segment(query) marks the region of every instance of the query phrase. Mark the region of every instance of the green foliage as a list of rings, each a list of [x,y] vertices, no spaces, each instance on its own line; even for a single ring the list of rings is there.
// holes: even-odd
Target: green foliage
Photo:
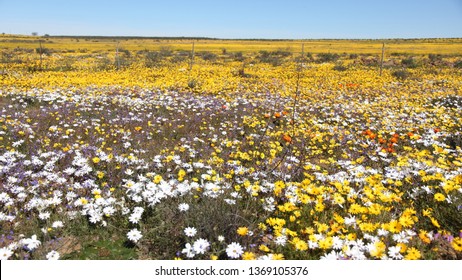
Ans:
[[[410,68],[416,68],[418,65],[417,60],[416,62],[415,58],[411,57],[406,57],[408,58],[405,58],[401,60],[401,64],[405,67]]]
[[[391,75],[396,78],[400,80],[405,80],[411,76],[410,72],[406,70],[396,70],[392,72]]]
[[[318,53],[316,57],[316,62],[320,63],[333,62],[337,61],[340,57],[340,55],[335,53]]]
[[[135,247],[127,241],[120,239],[116,237],[111,239],[100,239],[96,241],[87,242],[77,251],[62,256],[62,259],[77,260],[129,260],[138,259]]]
[[[462,69],[462,60],[459,60],[454,63],[454,68]]]
[[[211,52],[205,51],[204,52],[200,52],[196,54],[204,60],[207,61],[216,61],[216,60],[218,56],[215,54]]]
[[[267,63],[272,65],[273,66],[279,66],[284,63],[284,59],[292,55],[291,51],[285,50],[279,50],[270,52],[268,51],[262,50],[264,51],[260,51],[257,57],[258,61],[262,63]]]
[[[342,72],[340,71],[344,71],[348,70],[348,67],[345,66],[341,64],[337,64],[332,68],[337,71],[338,71]]]

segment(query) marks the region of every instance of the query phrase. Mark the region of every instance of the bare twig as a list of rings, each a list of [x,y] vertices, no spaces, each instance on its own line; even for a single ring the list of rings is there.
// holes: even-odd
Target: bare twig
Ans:
[[[304,44],[302,44],[301,58],[300,59],[299,64],[297,68],[297,76],[295,92],[294,100],[293,104],[292,121],[292,131],[291,140],[292,140],[294,139],[296,130],[296,123],[295,118],[298,101],[298,100],[300,93],[300,84],[302,73],[304,58]],[[279,167],[280,165],[285,159],[288,153],[293,150],[293,146],[291,149],[286,149],[286,150],[281,158],[277,164],[272,168],[270,172],[272,173],[275,169]],[[290,144],[292,144],[292,141],[289,143]]]
[[[304,44],[302,44],[302,48],[300,62],[297,68],[297,77],[295,93],[293,106],[292,121],[293,128],[292,137],[296,136],[295,135],[295,124],[296,126],[295,118],[298,101],[298,100],[300,93],[300,85],[301,75],[303,67],[304,57]]]

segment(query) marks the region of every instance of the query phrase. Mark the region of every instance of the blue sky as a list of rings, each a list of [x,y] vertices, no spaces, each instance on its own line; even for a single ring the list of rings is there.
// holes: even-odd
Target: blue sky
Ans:
[[[347,1],[333,0],[304,1],[246,0],[223,1],[215,0],[201,0],[185,1],[181,0],[163,1],[114,0],[108,1],[88,0],[78,1],[36,0],[32,1],[10,0],[0,0],[0,33],[29,34],[36,31],[40,34],[61,35],[149,36],[192,36],[226,38],[255,38],[306,39],[331,38],[356,38],[360,39],[462,37],[462,0],[436,0],[432,1],[398,0],[384,0],[376,1],[354,0]]]

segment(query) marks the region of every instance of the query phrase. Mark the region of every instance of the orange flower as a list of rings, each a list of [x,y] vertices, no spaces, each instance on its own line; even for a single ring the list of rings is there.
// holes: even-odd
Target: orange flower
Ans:
[[[279,118],[282,116],[281,113],[277,112],[275,114],[274,112],[274,117]]]
[[[270,114],[269,113],[265,113],[264,116],[265,118],[269,118],[270,116]]]
[[[290,143],[292,140],[291,136],[287,135],[289,134],[284,134],[283,137],[282,137],[285,142]]]
[[[369,136],[370,139],[374,139],[376,135],[377,134],[374,134],[370,129],[366,129],[368,130],[363,131],[363,135],[365,135]]]

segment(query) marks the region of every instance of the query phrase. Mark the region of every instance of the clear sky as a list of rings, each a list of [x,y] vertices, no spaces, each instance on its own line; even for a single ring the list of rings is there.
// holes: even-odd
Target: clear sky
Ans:
[[[348,1],[332,0],[292,0],[231,0],[227,1],[213,0],[166,0],[160,1],[122,0],[66,0],[0,0],[0,33],[19,34],[30,34],[37,31],[39,35],[47,34],[56,35],[148,36],[189,36],[227,38],[258,38],[303,39],[336,38],[380,39],[385,38],[429,38],[462,37],[462,0],[382,0],[378,1],[352,0]]]

